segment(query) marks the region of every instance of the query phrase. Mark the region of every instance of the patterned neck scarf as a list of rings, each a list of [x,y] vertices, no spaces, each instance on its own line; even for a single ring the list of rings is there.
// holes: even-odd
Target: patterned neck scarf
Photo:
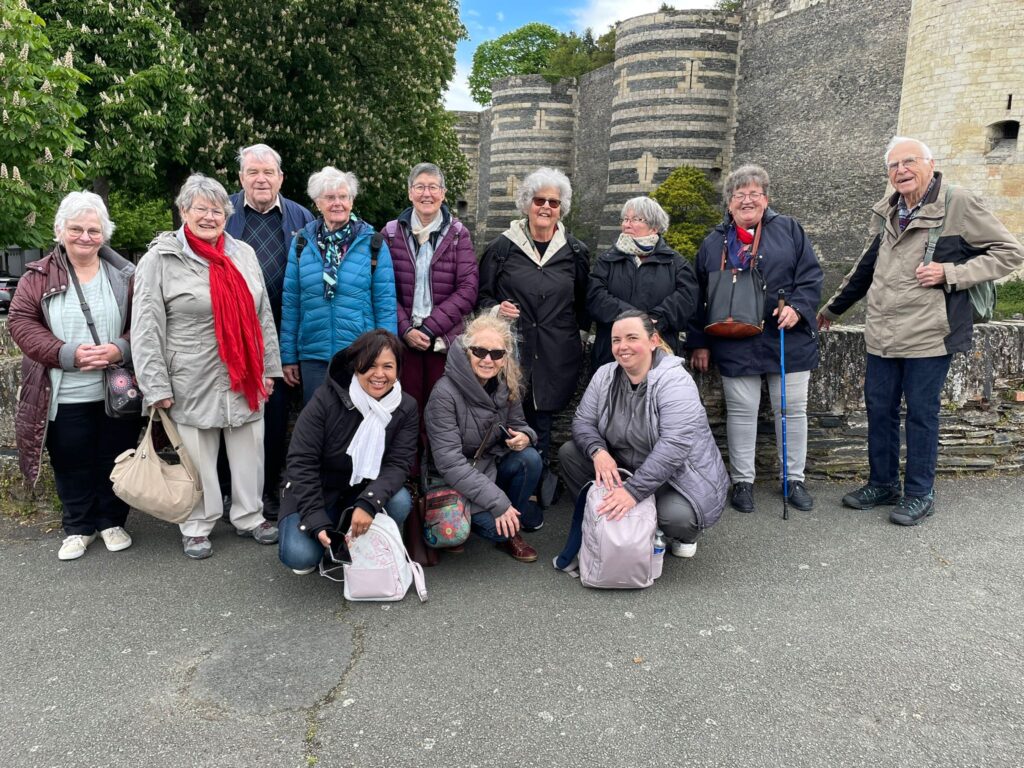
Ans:
[[[732,223],[727,232],[728,262],[728,267],[739,269],[749,269],[754,233]]]
[[[355,229],[354,224],[360,220],[353,214],[346,224],[332,233],[327,230],[325,222],[321,219],[316,231],[316,241],[323,259],[323,287],[325,300],[332,301],[337,281],[337,274],[341,264],[355,236]]]

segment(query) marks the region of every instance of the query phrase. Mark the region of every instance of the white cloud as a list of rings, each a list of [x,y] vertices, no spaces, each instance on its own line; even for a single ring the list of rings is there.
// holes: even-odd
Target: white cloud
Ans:
[[[503,22],[505,20],[505,16],[503,12],[499,11],[498,13],[497,11],[496,17],[499,22]]]
[[[446,109],[461,111],[480,111],[483,107],[476,103],[470,94],[468,84],[468,78],[471,68],[470,64],[462,62],[457,62],[455,75],[443,97]]]
[[[666,0],[633,0],[627,5],[618,0],[587,0],[585,4],[568,9],[573,28],[578,31],[582,31],[586,28],[591,28],[596,36],[603,34],[618,21],[658,11]],[[715,0],[668,0],[670,6],[678,10],[693,9],[705,9],[713,7]]]

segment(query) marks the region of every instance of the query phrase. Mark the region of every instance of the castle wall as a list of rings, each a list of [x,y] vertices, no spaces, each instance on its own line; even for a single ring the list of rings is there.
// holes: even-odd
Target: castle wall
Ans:
[[[902,85],[910,0],[749,0],[745,1],[733,168],[747,161],[765,166],[772,178],[772,206],[798,218],[808,232],[826,271],[825,299],[862,249],[870,206],[885,193],[886,181],[882,159],[886,142],[896,131]]]
[[[459,149],[466,158],[469,168],[469,175],[465,189],[454,199],[449,192],[449,202],[456,214],[471,233],[475,231],[478,206],[479,190],[480,144],[480,126],[481,112],[462,111],[454,113],[456,119],[455,126]]]
[[[573,167],[573,205],[568,221],[574,235],[585,242],[593,253],[597,248],[608,181],[609,127],[612,115],[615,73],[613,63],[579,77]]]
[[[899,133],[924,140],[932,150],[940,170],[953,181],[979,192],[1005,225],[1020,238],[1024,239],[1024,142],[1019,135],[1005,138],[1006,128],[1024,122],[1024,36],[1024,3],[1019,0],[915,0],[910,20],[906,58],[906,71],[899,120]]]
[[[622,204],[630,198],[650,192],[677,167],[685,164],[704,169],[716,176],[728,165],[740,34],[740,16],[713,11],[668,11],[636,17],[619,23],[616,28],[615,77],[608,151],[608,186],[604,201],[599,249],[610,247],[620,231],[619,220]]]
[[[504,231],[512,219],[522,217],[515,205],[515,195],[523,178],[541,165],[560,169],[571,177],[572,170],[576,99],[576,88],[573,82],[565,79],[551,84],[538,74],[497,79],[492,84],[492,102],[490,121],[489,174],[486,187],[481,186],[481,193],[489,193],[489,204],[483,224],[483,242],[489,240]]]

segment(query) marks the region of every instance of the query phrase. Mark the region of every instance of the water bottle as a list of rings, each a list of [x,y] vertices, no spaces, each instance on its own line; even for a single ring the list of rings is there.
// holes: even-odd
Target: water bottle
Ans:
[[[664,533],[660,529],[656,529],[653,541],[652,574],[652,578],[657,579],[662,574],[666,544]]]

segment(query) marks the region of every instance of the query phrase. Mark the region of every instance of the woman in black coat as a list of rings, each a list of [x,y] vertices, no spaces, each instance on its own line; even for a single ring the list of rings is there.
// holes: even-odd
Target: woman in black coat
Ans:
[[[674,353],[679,355],[682,349],[678,334],[685,330],[696,309],[699,290],[696,275],[691,264],[664,241],[663,234],[669,227],[669,216],[656,201],[648,197],[635,197],[623,205],[621,224],[622,232],[613,248],[598,258],[590,275],[586,308],[598,327],[592,351],[593,370],[613,360],[610,338],[612,324],[621,313],[631,310],[641,310],[651,318],[661,338],[668,343]]]
[[[411,494],[403,487],[415,457],[419,424],[417,402],[402,390],[398,381],[403,347],[396,335],[379,328],[365,333],[331,359],[327,377],[301,412],[293,432],[287,460],[287,479],[281,497],[279,556],[282,562],[300,576],[315,570],[332,538],[347,528],[353,537],[365,534],[375,514],[387,513],[401,528],[412,507]]]
[[[572,192],[568,177],[553,168],[540,168],[525,178],[517,192],[517,205],[526,218],[513,221],[505,232],[489,244],[481,261],[479,300],[481,310],[490,310],[513,323],[518,336],[518,355],[526,387],[522,401],[526,420],[538,435],[537,448],[547,468],[552,426],[555,414],[567,405],[579,382],[583,354],[580,329],[589,329],[590,321],[586,311],[586,293],[589,274],[589,251],[565,229],[559,218],[570,209]],[[539,485],[545,490],[542,501],[549,504],[554,494],[554,476],[545,469]]]

